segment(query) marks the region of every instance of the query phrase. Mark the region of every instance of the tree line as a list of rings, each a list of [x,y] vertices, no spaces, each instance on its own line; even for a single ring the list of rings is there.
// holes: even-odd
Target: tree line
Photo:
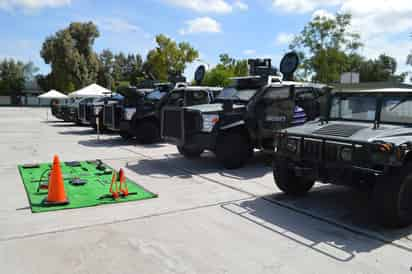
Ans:
[[[113,90],[122,85],[137,85],[146,79],[155,79],[161,81],[168,81],[170,76],[182,74],[188,64],[198,59],[199,53],[193,46],[186,42],[177,42],[162,34],[156,35],[156,47],[148,52],[144,59],[140,54],[116,52],[106,49],[99,53],[94,50],[94,42],[100,35],[98,28],[93,22],[74,22],[67,27],[46,38],[42,46],[40,55],[51,68],[51,72],[46,75],[35,75],[39,71],[31,62],[27,63],[10,59],[0,60],[0,95],[9,92],[18,92],[22,90],[26,82],[35,79],[43,90],[55,89],[68,93],[92,83],[96,83]],[[367,59],[359,53],[363,46],[359,34],[350,31],[351,21],[351,15],[338,13],[334,16],[317,16],[305,25],[303,29],[293,40],[288,47],[298,53],[302,62],[296,76],[297,80],[306,80],[327,83],[334,83],[339,81],[340,75],[344,72],[360,72],[361,81],[386,81],[394,78],[399,79],[405,75],[395,75],[397,63],[393,57],[383,54],[376,59]],[[233,58],[226,54],[220,54],[219,63],[207,72],[203,84],[211,86],[226,86],[230,84],[230,77],[247,75],[248,71],[247,60]],[[412,55],[408,57],[407,63],[412,65]]]
[[[401,80],[405,75],[395,75],[397,67],[396,59],[385,54],[381,54],[377,59],[368,59],[359,54],[360,49],[364,46],[362,42],[359,34],[350,31],[351,21],[352,16],[347,13],[337,13],[333,16],[317,16],[304,26],[303,30],[294,38],[289,47],[290,49],[298,52],[302,61],[299,72],[300,78],[309,79],[317,82],[328,83],[334,83],[339,81],[340,75],[344,72],[360,72],[360,81],[364,82],[375,81],[387,81],[393,79]],[[410,62],[412,65],[412,56]]]

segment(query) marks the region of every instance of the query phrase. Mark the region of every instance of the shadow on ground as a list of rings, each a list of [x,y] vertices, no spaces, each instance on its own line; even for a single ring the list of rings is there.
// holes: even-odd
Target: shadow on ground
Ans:
[[[96,135],[96,132],[92,129],[85,129],[87,130],[82,129],[80,130],[72,130],[60,131],[59,134],[62,135],[78,135],[82,136],[87,135]]]
[[[343,262],[351,261],[359,253],[369,252],[389,243],[401,249],[412,253],[412,227],[396,230],[385,229],[378,226],[371,211],[368,193],[346,188],[333,186],[318,186],[304,198],[292,198],[280,193],[275,194],[237,203],[224,204],[222,208],[268,230],[294,241],[330,258]],[[348,237],[348,233],[343,229],[348,229],[352,231],[362,231],[362,235],[354,233],[352,237]],[[336,226],[327,225],[331,223]]]
[[[232,170],[224,169],[217,160],[212,153],[206,153],[202,154],[202,157],[195,159],[187,159],[176,153],[177,154],[168,154],[164,156],[167,158],[155,159],[146,159],[140,160],[135,163],[128,163],[128,168],[133,171],[141,175],[149,176],[153,174],[154,170],[158,173],[164,173],[163,175],[171,177],[179,177],[190,178],[194,176],[204,176],[212,174],[217,174],[223,177],[238,180],[243,180],[259,178],[264,176],[271,171],[267,156],[261,153],[256,153],[255,157],[243,168]],[[239,181],[240,184],[249,182]]]

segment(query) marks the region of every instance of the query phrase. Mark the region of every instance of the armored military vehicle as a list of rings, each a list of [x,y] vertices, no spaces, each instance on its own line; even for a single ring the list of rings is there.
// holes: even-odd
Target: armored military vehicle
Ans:
[[[309,191],[316,181],[333,184],[354,186],[371,190],[372,194],[372,204],[378,221],[385,226],[397,227],[412,224],[412,89],[383,89],[357,92],[336,92],[330,95],[327,106],[322,118],[298,127],[288,128],[277,133],[275,137],[275,145],[274,176],[277,186],[286,193],[292,195],[302,195]]]
[[[205,66],[200,65],[195,72],[196,86],[191,86],[185,83],[186,79],[179,74],[170,76],[171,83],[177,83],[166,86],[162,86],[156,85],[156,91],[148,94],[142,100],[138,100],[138,104],[131,107],[127,106],[124,109],[124,113],[120,122],[120,135],[124,138],[128,138],[135,137],[140,143],[152,143],[160,140],[160,119],[162,107],[171,106],[177,107],[211,103],[222,89],[215,87],[200,86],[206,71]],[[174,88],[170,89],[171,85]]]
[[[283,59],[280,67],[283,77],[287,81],[283,81],[271,64],[271,59],[259,59],[249,60],[250,76],[234,78],[232,85],[224,89],[216,99],[214,104],[202,105],[187,107],[164,107],[162,115],[162,138],[176,145],[179,152],[186,157],[197,157],[205,150],[213,151],[224,167],[231,169],[242,167],[253,154],[255,148],[267,151],[273,151],[273,136],[275,130],[287,127],[293,124],[300,124],[319,115],[320,107],[320,99],[324,94],[327,86],[290,81],[298,65],[298,56],[294,53],[289,53]]]
[[[117,90],[118,96],[106,101],[98,108],[99,112],[99,124],[100,130],[120,131],[120,121],[122,117],[125,104],[130,106],[132,104],[137,105],[139,100],[155,90],[152,88],[144,88],[128,87]]]
[[[183,86],[172,89],[169,93],[162,95],[159,93],[149,93],[142,103],[142,106],[131,109],[125,107],[123,119],[120,124],[121,133],[124,137],[128,138],[133,136],[142,143],[152,143],[160,140],[160,121],[161,109],[166,106],[175,106],[173,107],[189,106],[199,104],[207,104],[212,102],[222,89],[221,88],[201,86]]]

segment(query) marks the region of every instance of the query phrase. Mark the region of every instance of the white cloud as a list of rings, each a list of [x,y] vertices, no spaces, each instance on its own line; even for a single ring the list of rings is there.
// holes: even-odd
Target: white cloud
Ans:
[[[70,5],[72,1],[70,0],[0,0],[0,9],[7,10],[19,9],[28,10],[37,10],[43,8],[51,7],[51,8]]]
[[[119,33],[126,32],[135,32],[143,30],[138,26],[131,23],[123,19],[119,18],[107,18],[100,20],[96,20],[97,23],[102,30]]]
[[[256,50],[252,49],[247,49],[243,51],[243,54],[247,56],[251,56],[256,55]]]
[[[322,9],[320,9],[313,12],[312,17],[312,19],[316,17],[324,18],[328,19],[332,19],[335,18],[335,15],[326,10]]]
[[[182,29],[178,32],[182,35],[200,33],[217,33],[221,32],[221,27],[219,23],[215,20],[209,17],[200,17],[195,19],[186,21],[185,23],[187,27]]]
[[[277,35],[275,42],[277,45],[281,45],[290,44],[294,38],[295,35],[290,33],[284,33],[282,32]]]
[[[232,12],[233,8],[233,7],[224,0],[164,0],[169,3],[180,7],[189,9],[193,10],[197,12],[206,13],[210,12],[217,13],[228,13]]]
[[[319,7],[326,6],[335,6],[339,4],[342,0],[272,0],[272,4],[275,9],[278,9],[289,12],[294,12],[301,13],[310,12],[314,10]]]
[[[233,6],[239,9],[244,11],[247,10],[248,10],[249,6],[245,3],[241,1],[238,0],[234,2]]]
[[[396,33],[408,31],[412,29],[412,6],[410,0],[393,0],[389,1],[383,0],[364,0],[360,1],[352,0],[345,0],[342,5],[340,10],[343,12],[348,12],[352,14],[353,18],[353,27],[365,36],[373,36],[377,34],[392,33]]]

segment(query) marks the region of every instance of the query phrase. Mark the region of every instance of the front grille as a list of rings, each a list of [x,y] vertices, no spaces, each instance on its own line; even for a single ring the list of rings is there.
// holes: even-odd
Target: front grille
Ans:
[[[163,137],[168,138],[182,139],[183,138],[182,131],[182,117],[181,119],[182,110],[180,109],[165,109],[163,110],[162,121],[162,133]],[[190,118],[188,118],[188,123],[190,123]]]
[[[113,113],[112,106],[108,105],[105,105],[104,108],[104,119],[103,121],[105,126],[107,127],[111,127],[113,123]]]
[[[317,161],[321,159],[322,155],[322,143],[321,141],[309,140],[304,140],[303,149],[303,158],[309,160],[313,160]]]
[[[80,104],[79,107],[79,119],[81,120],[85,120],[86,116],[86,105],[84,104]]]
[[[312,133],[319,135],[323,135],[341,137],[349,137],[353,135],[360,130],[367,128],[363,126],[352,125],[342,124],[336,124],[332,125],[329,125],[322,128]]]
[[[114,117],[114,129],[120,129],[120,120],[123,110],[122,112],[123,108],[119,105],[114,105],[114,112],[115,110]]]
[[[93,111],[93,107],[92,105],[88,105],[86,108],[85,115],[85,120],[89,122],[93,119],[94,114]]]
[[[339,151],[341,147],[336,144],[327,143],[325,144],[324,155],[324,159],[322,160],[329,162],[337,161],[338,159]]]

